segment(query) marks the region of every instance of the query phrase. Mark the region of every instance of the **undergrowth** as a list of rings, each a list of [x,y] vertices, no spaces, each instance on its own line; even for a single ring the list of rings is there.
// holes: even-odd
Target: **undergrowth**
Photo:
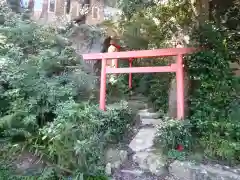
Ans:
[[[159,110],[160,108],[163,112],[167,113],[168,109],[168,96],[170,85],[171,80],[174,76],[170,73],[150,73],[148,74],[141,74],[135,75],[133,76],[134,86],[135,91],[139,92],[145,95],[149,100],[152,104],[155,110]],[[157,59],[152,59],[154,60],[149,59],[139,60],[135,62],[134,63],[135,66],[143,67],[145,66],[149,66],[151,63],[151,66],[163,66],[168,64],[169,63],[168,59],[159,58]]]
[[[43,161],[43,165],[46,170],[39,175],[38,179],[60,179],[63,177],[70,177],[80,180],[90,177],[105,177],[104,167],[105,168],[104,154],[107,144],[119,142],[123,134],[130,126],[132,118],[132,113],[126,103],[120,104],[118,108],[110,109],[106,112],[100,111],[96,102],[96,96],[94,89],[96,88],[95,77],[85,72],[86,65],[80,56],[77,55],[71,45],[67,40],[69,32],[60,32],[55,27],[41,26],[30,20],[23,17],[23,14],[13,14],[5,5],[1,4],[0,11],[0,16],[3,17],[0,23],[0,147],[0,159],[8,165],[13,165],[13,171],[17,164],[23,153],[27,152]],[[9,177],[8,169],[2,169],[2,177],[16,179],[20,178],[15,172]],[[31,170],[30,174],[34,177],[35,170]],[[25,175],[25,172],[19,173]]]
[[[191,80],[195,82],[195,86],[190,97],[190,102],[191,114],[190,118],[197,136],[199,137],[199,142],[204,148],[206,154],[211,157],[215,157],[232,162],[235,161],[239,161],[240,149],[239,137],[240,133],[240,127],[238,121],[240,103],[239,105],[239,89],[240,79],[234,75],[234,71],[230,66],[230,62],[235,62],[238,58],[234,52],[235,49],[232,49],[233,38],[237,38],[237,33],[234,37],[230,37],[228,32],[220,27],[216,27],[214,24],[208,23],[200,29],[200,37],[199,41],[207,48],[206,50],[195,54],[190,57],[187,62],[188,69]]]
[[[228,164],[234,164],[239,162],[240,152],[240,142],[239,144],[240,127],[238,122],[240,113],[239,89],[240,79],[234,75],[234,69],[230,68],[230,63],[237,59],[236,55],[230,47],[232,40],[225,31],[211,23],[203,25],[199,31],[197,31],[197,37],[200,37],[199,42],[207,48],[188,57],[186,62],[188,73],[190,77],[192,85],[192,90],[189,98],[190,104],[190,113],[188,121],[178,121],[172,124],[169,120],[166,125],[159,128],[158,141],[169,150],[176,149],[177,145],[181,144],[186,152],[195,151],[201,149],[204,153],[205,157],[209,159],[217,159]]]

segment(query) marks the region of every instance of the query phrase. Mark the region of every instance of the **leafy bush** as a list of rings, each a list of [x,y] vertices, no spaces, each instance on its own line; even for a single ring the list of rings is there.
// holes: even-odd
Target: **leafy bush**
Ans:
[[[129,92],[128,83],[128,75],[124,74],[120,74],[116,76],[112,74],[109,77],[109,82],[107,84],[107,97],[111,102],[111,100],[113,97],[124,98],[127,94]]]
[[[65,34],[59,34],[57,28],[41,26],[29,20],[23,19],[21,14],[13,14],[5,5],[1,5],[0,10],[0,15],[3,16],[3,22],[0,23],[0,136],[0,145],[4,147],[0,151],[1,158],[14,158],[12,152],[15,151],[19,152],[23,149],[37,153],[55,169],[60,170],[64,174],[69,173],[73,175],[103,173],[104,162],[103,157],[104,151],[107,143],[115,143],[120,140],[124,131],[128,128],[132,118],[130,110],[125,103],[121,108],[115,108],[105,112],[100,111],[95,104],[90,98],[95,95],[92,90],[95,88],[95,77],[84,72],[85,65],[81,57],[78,56],[67,40]]]
[[[239,78],[235,76],[234,71],[230,66],[230,63],[236,61],[237,56],[236,48],[237,44],[234,45],[231,37],[234,35],[221,27],[216,27],[216,25],[212,23],[208,23],[200,27],[199,31],[196,31],[194,38],[206,49],[187,57],[186,64],[187,70],[191,80],[192,88],[190,96],[190,114],[189,119],[192,126],[188,126],[183,122],[175,121],[177,122],[168,121],[165,125],[160,127],[158,133],[158,140],[167,150],[175,149],[178,144],[182,144],[185,149],[192,150],[191,146],[194,138],[195,145],[200,146],[204,150],[204,154],[208,157],[220,159],[232,163],[239,161],[240,149],[239,137],[240,127],[238,122],[239,118],[239,111],[240,107],[239,100],[239,82]]]
[[[233,46],[232,41],[229,37],[229,32],[224,29],[217,27],[213,24],[210,23],[203,26],[198,32],[199,42],[207,48],[206,50],[195,54],[190,57],[187,62],[188,70],[189,74],[194,86],[190,99],[191,117],[191,121],[194,126],[194,130],[200,139],[200,143],[203,147],[207,155],[231,161],[234,160],[239,160],[240,149],[239,136],[240,128],[236,114],[240,106],[235,102],[239,102],[239,79],[234,74],[233,69],[230,68],[230,62],[236,61],[236,56],[233,55],[236,48]]]
[[[32,176],[26,176],[18,175],[14,174],[14,170],[11,168],[13,167],[9,167],[5,165],[1,165],[0,163],[0,174],[1,180],[30,180],[34,179],[45,180],[56,180],[58,179],[53,169],[49,168],[50,169],[45,169],[42,173],[42,175],[38,176],[40,175]]]
[[[158,144],[167,152],[170,150],[175,150],[177,149],[179,145],[183,146],[184,150],[192,150],[193,146],[193,138],[191,130],[192,128],[192,124],[188,121],[180,121],[173,119],[171,119],[164,122],[160,125],[159,125],[157,134],[156,143],[157,144]]]
[[[66,102],[59,104],[55,112],[57,115],[53,122],[47,124],[47,125],[40,129],[41,139],[37,141],[44,141],[44,145],[39,148],[39,150],[44,152],[51,160],[60,166],[69,169],[77,169],[83,172],[97,174],[103,170],[104,166],[104,150],[106,147],[107,143],[115,143],[119,141],[123,134],[129,127],[132,117],[127,105],[125,104],[118,108],[110,109],[106,112],[102,112],[95,106],[91,106],[87,104],[78,104],[71,100]]]
[[[16,15],[6,12],[5,17],[5,23],[0,26],[0,31],[3,43],[1,43],[0,51],[1,55],[1,72],[0,76],[1,80],[1,98],[6,105],[1,113],[1,127],[10,126],[9,131],[4,133],[5,135],[14,133],[17,136],[23,133],[27,134],[35,132],[36,128],[41,127],[55,118],[53,112],[58,103],[66,101],[70,98],[73,98],[77,101],[82,100],[94,86],[94,78],[86,74],[79,68],[73,70],[68,68],[68,66],[77,66],[81,67],[81,58],[77,57],[73,49],[69,46],[61,46],[58,42],[59,39],[54,30],[50,28],[38,26],[37,24],[21,19],[21,16]],[[7,9],[1,8],[2,12]]]
[[[135,83],[134,82],[135,86],[134,89],[144,94],[149,100],[153,105],[156,110],[157,110],[161,109],[162,111],[167,112],[168,104],[168,94],[170,86],[171,79],[174,77],[173,74],[169,73],[148,73],[150,74],[145,74],[136,76],[136,75],[133,76]],[[160,59],[149,60],[148,64],[149,63],[152,66],[162,66],[167,64],[169,62],[165,59],[164,59],[158,58]],[[144,67],[148,63],[141,62],[137,62],[136,66],[140,66]]]

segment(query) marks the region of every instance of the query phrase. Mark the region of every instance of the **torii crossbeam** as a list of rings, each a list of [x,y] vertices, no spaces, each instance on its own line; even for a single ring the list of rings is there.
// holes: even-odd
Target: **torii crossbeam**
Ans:
[[[169,72],[176,73],[177,87],[177,117],[179,120],[184,118],[184,70],[183,55],[192,53],[197,50],[194,48],[170,48],[166,49],[147,50],[137,51],[127,51],[121,52],[105,53],[101,53],[83,54],[83,60],[102,60],[101,71],[100,94],[100,109],[106,110],[106,78],[107,74],[138,73],[142,73],[165,72]],[[165,57],[167,56],[176,56],[176,62],[169,65],[170,66],[147,67],[131,67],[125,68],[111,68],[106,66],[106,59],[124,59],[128,60],[134,58],[138,58],[161,57]]]

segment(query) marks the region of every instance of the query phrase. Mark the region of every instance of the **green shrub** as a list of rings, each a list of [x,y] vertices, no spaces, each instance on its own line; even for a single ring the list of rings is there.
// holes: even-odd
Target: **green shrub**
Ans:
[[[187,62],[188,74],[189,74],[193,85],[190,98],[190,118],[193,125],[193,131],[197,133],[197,137],[200,139],[200,143],[205,151],[206,155],[231,162],[234,160],[239,160],[240,149],[239,136],[240,127],[238,121],[239,105],[239,79],[234,74],[233,69],[230,68],[230,62],[236,61],[236,56],[232,56],[235,54],[236,48],[233,43],[230,35],[228,31],[211,23],[208,23],[201,27],[197,34],[198,40],[207,49],[190,56]]]
[[[36,134],[36,129],[43,126],[48,122],[53,120],[55,116],[54,111],[58,103],[64,102],[71,98],[78,101],[88,100],[91,91],[94,87],[94,77],[88,75],[82,71],[81,57],[76,56],[74,50],[69,46],[63,46],[58,43],[59,39],[53,28],[43,27],[26,20],[22,20],[20,16],[12,14],[8,11],[4,15],[7,17],[5,23],[0,26],[0,31],[3,42],[0,47],[0,51],[1,71],[0,76],[2,93],[0,94],[1,104],[4,103],[6,105],[1,108],[0,127],[9,131],[0,132],[1,135],[15,137],[24,137]],[[68,68],[68,66],[74,66],[79,67],[74,70]],[[1,6],[1,11],[7,9]]]
[[[112,75],[108,77],[112,79],[107,83],[107,97],[111,102],[112,97],[124,98],[128,93],[129,92],[128,83],[128,75],[124,74],[120,74],[116,76]]]
[[[52,168],[46,168],[41,174],[41,175],[28,176],[16,175],[13,170],[12,167],[9,167],[5,165],[0,164],[0,180],[31,180],[35,179],[42,180],[56,180],[60,178],[59,176],[58,178],[55,172]]]
[[[133,87],[136,91],[140,92],[146,96],[153,105],[156,110],[161,110],[165,112],[167,112],[168,108],[168,94],[170,86],[171,79],[174,77],[173,74],[169,73],[148,73],[150,74],[145,74],[133,75],[134,87]],[[163,66],[168,64],[168,63],[167,59],[157,58],[159,59],[149,60],[151,59],[145,60],[141,60],[138,61],[133,65],[142,67],[147,66]]]
[[[90,99],[93,95],[93,90],[95,87],[95,77],[88,74],[84,71],[86,67],[81,57],[77,55],[66,39],[68,32],[60,35],[55,27],[41,26],[29,20],[24,20],[21,14],[14,14],[5,6],[1,4],[0,9],[0,15],[4,15],[4,22],[0,26],[0,137],[0,145],[4,147],[0,151],[0,155],[2,159],[10,160],[16,158],[14,152],[20,153],[25,150],[34,152],[48,162],[59,175],[64,175],[69,174],[79,176],[82,174],[98,175],[103,173],[104,164],[103,155],[107,144],[118,142],[131,123],[132,118],[130,108],[125,104],[118,108],[110,109],[106,112],[100,111],[94,101]]]
[[[184,150],[192,150],[193,146],[193,138],[191,130],[192,129],[192,125],[189,121],[185,120],[183,121],[179,121],[174,119],[170,119],[170,120],[165,121],[160,125],[159,125],[157,134],[156,143],[156,144],[161,146],[165,152],[168,152],[170,150],[177,150],[177,149],[179,145],[183,146]]]
[[[109,143],[115,143],[119,141],[123,134],[130,126],[132,117],[128,107],[126,104],[118,108],[110,109],[106,112],[100,112],[97,106],[90,106],[87,104],[78,104],[73,101],[69,101],[58,105],[56,112],[57,116],[53,122],[47,124],[47,125],[40,129],[41,139],[37,141],[44,141],[44,146],[37,148],[46,154],[54,162],[60,166],[69,169],[78,169],[85,173],[99,174],[104,168],[104,150]]]

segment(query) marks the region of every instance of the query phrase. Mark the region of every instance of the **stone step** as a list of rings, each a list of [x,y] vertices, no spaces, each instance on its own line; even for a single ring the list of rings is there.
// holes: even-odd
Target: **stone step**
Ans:
[[[162,179],[161,179],[157,176],[150,173],[145,172],[137,168],[135,169],[125,169],[121,170],[116,174],[114,176],[114,180],[164,180]]]
[[[149,127],[147,128],[143,128],[139,130],[139,131],[130,143],[129,146],[134,152],[143,151],[152,147],[154,143],[155,133],[156,135],[157,129],[154,127]]]
[[[148,107],[147,103],[146,103],[142,101],[133,100],[129,100],[128,103],[129,107],[133,108],[131,107],[133,107],[139,110],[140,109],[144,109]]]
[[[133,162],[139,166],[142,170],[147,171],[159,176],[167,176],[169,173],[168,168],[166,164],[167,164],[167,160],[166,159],[163,155],[155,153],[151,151],[148,152],[146,151],[142,152],[136,152],[133,157]]]
[[[155,119],[141,118],[141,125],[144,126],[151,125],[155,126],[159,125],[163,122],[162,119]]]
[[[151,118],[156,119],[160,117],[161,115],[161,113],[157,112],[141,112],[141,110],[138,114],[140,115],[140,118]]]
[[[139,113],[147,113],[148,112],[153,113],[154,111],[154,109],[152,108],[149,108],[145,109],[139,110]]]
[[[240,180],[240,173],[227,170],[222,167],[218,165],[204,165],[202,164],[198,165],[191,162],[184,161],[182,162],[175,160],[170,166],[170,173],[176,177],[177,177],[182,180],[195,180],[193,179],[199,180],[197,179],[202,180],[206,179],[209,180],[234,180]]]
[[[129,97],[129,99],[134,100],[139,100],[140,99],[146,101],[148,100],[147,97],[146,97],[142,95],[137,94],[133,94],[133,95]]]
[[[122,173],[135,175],[138,176],[139,176],[145,173],[144,172],[144,171],[140,169],[133,169],[131,170],[127,169],[123,169],[119,171]]]

